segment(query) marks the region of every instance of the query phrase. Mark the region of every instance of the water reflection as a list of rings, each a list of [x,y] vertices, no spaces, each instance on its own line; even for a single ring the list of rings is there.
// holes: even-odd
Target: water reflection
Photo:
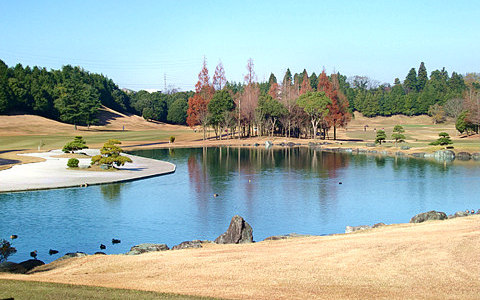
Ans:
[[[434,209],[450,213],[460,210],[480,208],[477,199],[480,192],[480,167],[456,162],[439,163],[405,157],[384,157],[372,155],[322,152],[317,149],[292,147],[263,149],[263,147],[253,148],[220,147],[216,148],[157,149],[137,151],[133,154],[172,162],[177,165],[176,173],[126,183],[23,193],[0,194],[0,238],[16,233],[20,238],[14,242],[19,252],[12,260],[19,261],[29,259],[29,251],[37,249],[42,260],[49,261],[48,250],[54,247],[63,253],[78,251],[93,253],[98,251],[98,245],[114,237],[122,240],[121,244],[107,248],[108,253],[124,253],[134,245],[145,242],[177,244],[185,240],[200,239],[214,239],[224,231],[233,215],[240,214],[254,227],[254,237],[257,241],[271,235],[288,233],[323,234],[343,232],[346,225],[407,222],[414,214]]]
[[[110,201],[116,201],[120,199],[120,196],[122,189],[125,185],[125,183],[116,183],[112,184],[106,184],[100,185],[100,190],[105,200]]]

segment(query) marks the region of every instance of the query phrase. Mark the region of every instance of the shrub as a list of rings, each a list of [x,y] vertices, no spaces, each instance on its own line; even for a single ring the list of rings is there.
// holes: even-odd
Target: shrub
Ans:
[[[119,155],[124,151],[117,145],[122,143],[120,141],[113,139],[109,139],[100,150],[101,154],[93,156],[91,160],[91,165],[98,164],[100,165],[105,164],[110,167],[114,164],[118,166],[123,166],[127,162],[133,162],[129,157]]]
[[[386,137],[386,134],[384,130],[378,130],[377,133],[375,141],[375,143],[377,143],[381,145],[382,142],[385,141]]]
[[[67,166],[71,168],[75,168],[78,167],[79,161],[78,159],[74,158],[70,158],[67,163]]]
[[[453,143],[450,138],[448,133],[444,132],[440,132],[439,135],[440,137],[435,141],[430,143],[430,145],[446,145],[453,144]]]
[[[3,239],[0,242],[0,263],[6,261],[9,256],[17,252],[16,248],[12,247],[10,243],[7,240]]]
[[[73,152],[72,153],[77,150],[87,149],[86,142],[82,137],[83,136],[76,136],[73,141],[70,142],[65,145],[64,146],[62,150],[64,153]]]
[[[406,141],[405,140],[405,135],[402,134],[405,132],[405,131],[401,125],[395,125],[395,126],[393,130],[392,139],[396,140],[395,141],[395,143],[402,142]]]
[[[175,137],[174,136],[170,136],[170,143],[174,143],[175,139]]]

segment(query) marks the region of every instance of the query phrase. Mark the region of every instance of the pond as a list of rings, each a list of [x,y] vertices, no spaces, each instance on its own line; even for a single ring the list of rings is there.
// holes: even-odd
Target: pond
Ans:
[[[38,250],[38,259],[49,262],[68,252],[82,251],[90,254],[100,250],[99,244],[107,245],[106,254],[126,253],[131,246],[145,242],[164,243],[172,246],[186,240],[203,239],[213,240],[227,229],[232,216],[239,214],[253,227],[254,240],[260,241],[268,236],[291,233],[321,235],[344,232],[346,225],[408,222],[413,215],[430,210],[440,210],[449,214],[459,210],[480,209],[480,169],[478,163],[440,163],[419,159],[372,156],[357,154],[323,152],[305,147],[274,149],[221,147],[215,148],[166,149],[136,151],[131,154],[173,162],[178,166],[174,174],[125,183],[66,189],[0,194],[0,238],[7,238],[14,233],[20,237],[12,242],[19,251],[8,260],[17,261],[28,260],[30,251]],[[50,257],[48,249],[56,249],[61,253]],[[122,243],[111,245],[112,238],[120,239]]]

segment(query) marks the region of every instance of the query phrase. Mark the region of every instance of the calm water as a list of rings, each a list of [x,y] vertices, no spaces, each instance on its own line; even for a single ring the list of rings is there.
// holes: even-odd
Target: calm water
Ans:
[[[79,188],[19,193],[0,194],[0,238],[8,238],[12,233],[20,236],[13,244],[19,252],[9,259],[16,262],[28,259],[30,251],[39,250],[38,258],[48,262],[60,256],[48,256],[48,249],[57,249],[62,253],[80,251],[91,253],[98,251],[101,243],[107,245],[105,252],[109,254],[127,252],[131,246],[145,242],[166,243],[171,246],[186,240],[199,239],[212,240],[225,231],[232,216],[239,213],[253,226],[255,240],[259,241],[268,236],[293,232],[318,235],[344,232],[346,225],[372,224],[378,222],[391,223],[406,222],[417,213],[434,209],[452,213],[459,210],[480,209],[480,164],[446,164],[406,158],[382,158],[373,156],[320,152],[306,148],[294,148],[274,150],[225,148],[143,150],[132,154],[174,162],[178,168],[174,174],[126,183]],[[112,245],[111,238],[121,238],[122,244]]]

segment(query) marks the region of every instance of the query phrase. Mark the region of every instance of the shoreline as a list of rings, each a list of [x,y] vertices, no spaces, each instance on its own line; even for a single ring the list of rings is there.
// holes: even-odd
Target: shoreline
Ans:
[[[338,152],[343,153],[373,155],[398,158],[399,157],[405,158],[426,159],[438,162],[450,162],[454,161],[471,162],[480,162],[480,149],[476,152],[468,152],[462,149],[449,148],[442,146],[432,147],[427,151],[423,148],[409,147],[406,150],[399,147],[380,145],[376,145],[364,141],[351,144],[352,142],[348,140],[315,140],[316,142],[309,140],[301,142],[297,139],[281,139],[277,138],[269,139],[264,137],[262,138],[252,138],[240,140],[230,140],[230,143],[225,143],[226,140],[209,140],[198,143],[189,142],[185,143],[148,143],[124,146],[128,152],[142,150],[181,148],[226,147],[251,148],[282,149],[298,147],[305,147],[327,152]],[[268,141],[272,143],[268,148],[264,145]],[[365,145],[358,144],[365,143]]]
[[[480,284],[476,278],[480,270],[478,265],[474,263],[476,255],[475,249],[480,238],[478,227],[479,214],[454,219],[429,221],[418,224],[408,223],[393,224],[347,234],[340,234],[271,240],[248,244],[231,244],[227,245],[207,244],[203,248],[151,252],[138,255],[89,255],[84,257],[72,258],[47,265],[28,275],[1,273],[0,279],[9,279],[110,287],[237,299],[297,299],[315,298],[336,299],[406,298],[475,298]]]
[[[174,173],[177,167],[174,164],[167,162],[126,154],[126,156],[132,158],[133,163],[128,163],[122,167],[118,167],[119,171],[113,172],[92,171],[80,170],[90,165],[90,157],[79,159],[79,163],[80,169],[70,170],[67,167],[68,158],[64,158],[54,157],[64,153],[60,150],[52,150],[47,152],[31,153],[22,154],[20,155],[35,157],[45,159],[40,162],[13,165],[11,168],[0,171],[0,193],[20,192],[64,188],[85,187],[91,185],[95,185],[124,182],[142,179]],[[91,156],[99,153],[99,149],[84,149],[84,152]]]

